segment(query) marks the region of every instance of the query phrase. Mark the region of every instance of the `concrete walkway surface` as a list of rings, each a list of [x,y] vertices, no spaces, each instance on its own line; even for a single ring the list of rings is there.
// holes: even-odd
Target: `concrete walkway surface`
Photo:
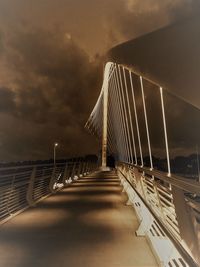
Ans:
[[[86,177],[81,178],[76,182],[63,190],[39,203],[36,207],[30,208],[0,227],[0,267],[151,267],[158,266],[145,238],[135,236],[135,231],[138,227],[138,222],[136,216],[132,207],[125,205],[127,199],[121,188],[119,180],[114,171],[112,172],[96,172]]]

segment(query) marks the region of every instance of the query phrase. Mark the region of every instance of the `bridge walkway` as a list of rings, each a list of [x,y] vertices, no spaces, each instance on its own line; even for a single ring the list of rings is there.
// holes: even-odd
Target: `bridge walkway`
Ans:
[[[157,266],[155,259],[144,237],[136,237],[134,233],[138,226],[138,222],[133,209],[125,205],[126,201],[126,196],[122,191],[119,180],[114,171],[112,172],[96,172],[86,177],[81,178],[75,183],[54,195],[47,198],[36,206],[27,210],[0,227],[0,266],[5,267],[94,267],[152,267]]]

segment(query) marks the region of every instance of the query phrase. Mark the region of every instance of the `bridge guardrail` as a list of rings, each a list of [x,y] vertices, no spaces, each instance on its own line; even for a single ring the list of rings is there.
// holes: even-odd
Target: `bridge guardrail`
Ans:
[[[165,235],[168,235],[181,255],[173,253],[170,258],[178,265],[175,266],[183,266],[179,259],[182,257],[190,264],[187,266],[199,266],[195,262],[189,248],[181,236],[180,227],[184,227],[186,217],[189,223],[187,229],[188,233],[193,234],[190,238],[196,250],[196,257],[198,257],[199,245],[198,229],[196,229],[196,225],[194,222],[194,216],[198,216],[199,220],[199,213],[196,212],[200,210],[200,200],[195,198],[196,192],[200,190],[200,184],[195,182],[190,183],[193,189],[187,187],[188,181],[183,179],[181,182],[179,177],[168,177],[167,174],[161,172],[148,169],[121,162],[118,162],[117,167],[119,177],[123,180],[125,177],[126,181],[123,181],[123,185],[126,189],[130,203],[134,205],[137,213],[139,214],[139,220],[141,225],[148,221],[148,225],[143,226],[144,235],[152,235],[164,239]],[[157,225],[152,228],[152,222],[149,222],[149,216],[140,209],[144,208],[142,204],[136,205],[142,200],[153,215],[153,217],[161,226],[161,228]],[[140,198],[136,198],[135,194],[130,193],[130,185],[137,193]],[[176,202],[177,195],[175,193],[177,189],[181,195],[179,195],[179,202],[181,206]],[[177,214],[178,212],[179,222],[177,220]],[[163,265],[164,266],[168,266],[168,262]],[[128,180],[129,184],[125,184]],[[183,225],[179,224],[183,221]]]
[[[0,169],[0,223],[3,223],[20,212],[26,209],[26,208],[35,204],[42,199],[50,194],[55,192],[61,189],[80,177],[85,175],[94,170],[97,166],[96,161],[82,157],[83,158],[76,158],[72,160],[68,160],[64,163],[49,164],[27,165],[22,166],[2,167]]]

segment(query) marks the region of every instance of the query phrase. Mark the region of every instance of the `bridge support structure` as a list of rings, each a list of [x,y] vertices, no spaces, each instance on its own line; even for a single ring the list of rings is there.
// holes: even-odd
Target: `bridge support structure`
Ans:
[[[200,186],[196,171],[199,165],[198,156],[196,161],[192,160],[191,156],[197,154],[194,150],[199,139],[199,132],[197,131],[191,135],[183,131],[189,125],[193,125],[191,121],[191,116],[181,116],[187,109],[196,118],[200,118],[200,112],[190,105],[169,92],[166,88],[144,76],[132,66],[128,66],[121,64],[108,62],[105,68],[103,85],[97,102],[86,124],[86,128],[102,142],[102,170],[106,168],[107,151],[110,155],[115,155],[115,159],[117,163],[123,165],[122,169],[130,183],[142,197],[146,205],[135,203],[135,209],[140,211],[138,214],[143,214],[141,224],[137,232],[138,235],[142,235],[147,232],[156,234],[159,231],[152,222],[154,217],[161,220],[166,234],[162,237],[157,238],[162,242],[152,241],[158,250],[163,246],[164,253],[167,245],[171,250],[171,242],[165,241],[167,236],[177,244],[178,250],[183,257],[177,258],[176,265],[172,264],[165,266],[199,266],[200,262],[199,254],[200,242],[200,237],[199,233],[200,225]],[[180,108],[179,123],[175,115],[168,111],[172,110],[172,105],[175,110]],[[127,205],[131,204],[131,195],[135,196],[134,190],[131,191]],[[198,126],[199,119],[194,121],[194,128]],[[154,209],[153,217],[148,215],[151,209]],[[188,258],[192,260],[192,264],[185,264]],[[165,265],[166,261],[161,255],[161,262]],[[152,234],[149,240],[157,240]],[[182,156],[183,151],[187,156]],[[178,126],[174,131],[174,125]],[[176,141],[179,135],[180,140]],[[186,157],[190,164],[187,164]],[[180,261],[184,261],[183,265]]]
[[[108,134],[108,92],[110,75],[111,73],[112,63],[108,62],[106,65],[104,73],[104,80],[102,88],[103,98],[103,118],[102,137],[102,170],[107,170],[107,152]]]

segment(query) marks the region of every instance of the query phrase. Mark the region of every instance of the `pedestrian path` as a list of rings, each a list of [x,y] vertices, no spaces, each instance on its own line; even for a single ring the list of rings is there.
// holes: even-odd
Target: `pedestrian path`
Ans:
[[[135,231],[138,227],[138,222],[136,216],[132,207],[125,205],[127,199],[125,193],[122,193],[122,189],[118,178],[114,171],[110,172],[96,172],[80,179],[65,189],[39,203],[36,207],[31,208],[22,213],[0,227],[0,267],[151,267],[158,266],[145,237],[135,237]]]

